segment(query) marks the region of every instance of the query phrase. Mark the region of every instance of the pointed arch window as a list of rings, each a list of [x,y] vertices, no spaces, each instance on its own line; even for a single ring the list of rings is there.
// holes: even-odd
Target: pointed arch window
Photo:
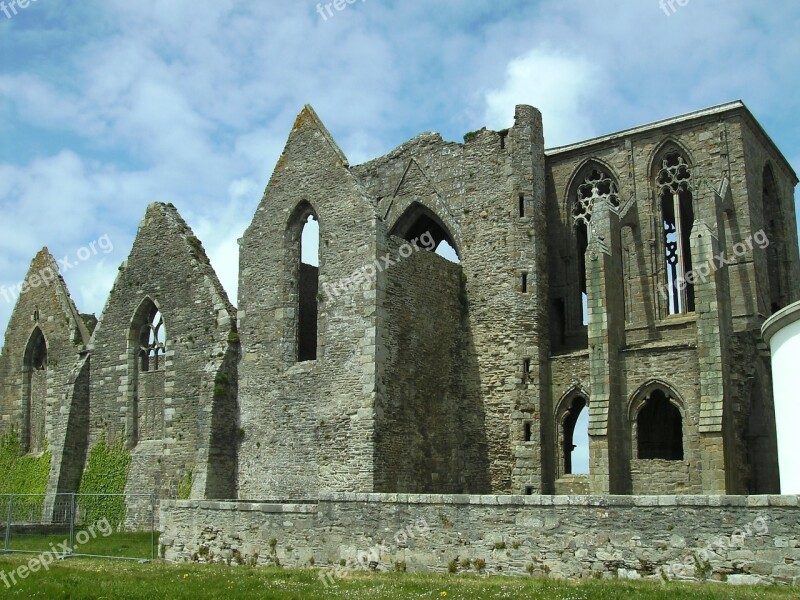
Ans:
[[[569,404],[561,419],[561,430],[563,466],[562,474],[589,474],[589,469],[588,459],[589,455],[588,412],[588,399],[582,395],[576,395]]]
[[[129,370],[127,416],[127,441],[130,448],[135,447],[140,441],[161,440],[165,435],[164,409],[166,392],[166,373],[167,331],[164,317],[155,301],[147,296],[141,303],[132,318],[129,337]]]
[[[579,183],[577,187],[576,196],[572,206],[572,214],[577,256],[579,290],[581,295],[582,325],[588,325],[588,318],[587,285],[585,256],[591,234],[591,222],[592,212],[596,202],[601,201],[608,202],[613,208],[619,208],[620,204],[618,188],[616,181],[597,165],[590,164],[582,170],[581,174],[578,178]]]
[[[687,276],[692,270],[690,239],[691,230],[694,220],[691,166],[679,150],[671,150],[666,153],[661,161],[661,166],[656,176],[656,184],[661,208],[664,254],[667,314],[672,315],[693,312],[695,308],[694,287],[688,280]]]
[[[657,388],[649,393],[640,407],[636,416],[637,446],[637,458],[642,459],[657,459],[675,461],[683,460],[684,456],[683,443],[683,418],[680,410],[671,400],[669,395],[663,389]]]
[[[318,298],[319,288],[319,219],[309,204],[305,204],[301,209],[299,218],[300,230],[298,238],[299,242],[297,273],[297,345],[297,362],[313,361],[317,359],[319,302]]]
[[[25,350],[23,361],[23,425],[22,446],[25,451],[35,453],[46,449],[45,429],[47,394],[48,349],[46,340],[41,328],[37,326],[33,330]]]
[[[417,202],[413,202],[398,220],[392,229],[391,234],[402,238],[414,244],[419,248],[426,250],[433,251],[451,262],[460,263],[460,254],[459,249],[449,230],[442,220],[432,210]]]
[[[157,307],[152,302],[145,312],[143,322],[139,328],[139,350],[140,372],[156,371],[164,368],[164,357],[166,350],[165,338],[166,332],[162,315]]]

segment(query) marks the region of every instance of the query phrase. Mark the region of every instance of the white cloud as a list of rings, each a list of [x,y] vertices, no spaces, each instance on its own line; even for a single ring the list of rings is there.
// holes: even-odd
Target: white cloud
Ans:
[[[569,56],[543,48],[537,48],[511,61],[506,68],[506,78],[501,88],[486,93],[486,106],[485,117],[487,126],[497,129],[505,128],[511,125],[510,121],[516,104],[531,104],[542,112],[546,146],[551,147],[591,137],[596,132],[587,115],[589,107],[597,90],[594,86],[597,76],[596,65],[594,69],[584,58]]]

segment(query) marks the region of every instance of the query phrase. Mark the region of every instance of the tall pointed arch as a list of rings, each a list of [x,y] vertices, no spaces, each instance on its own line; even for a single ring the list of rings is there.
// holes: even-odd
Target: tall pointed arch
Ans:
[[[692,270],[691,248],[690,244],[692,227],[694,222],[694,201],[693,162],[686,149],[673,140],[669,140],[662,144],[654,156],[651,168],[651,175],[657,200],[660,219],[663,270],[661,283],[665,292],[666,308],[663,316],[695,312],[694,287],[687,276]]]
[[[165,322],[159,306],[155,300],[147,295],[140,303],[131,320],[128,343],[129,351],[129,389],[127,435],[128,445],[132,447],[145,440],[158,440],[164,438],[164,410],[167,340],[167,331]]]
[[[316,211],[309,201],[302,201],[294,210],[287,225],[287,236],[289,267],[291,272],[292,290],[296,297],[296,318],[293,323],[295,346],[294,354],[297,362],[316,361],[318,352],[319,282],[320,254],[320,222]]]
[[[411,242],[418,241],[420,247],[431,248],[435,251],[439,251],[443,244],[447,244],[455,254],[458,262],[461,258],[461,252],[450,230],[441,218],[431,209],[419,202],[413,202],[402,214],[391,229],[390,233]],[[424,243],[428,235],[433,240],[433,244],[429,246]]]
[[[572,178],[568,190],[567,199],[573,234],[575,253],[576,277],[578,290],[573,304],[581,309],[573,312],[582,316],[580,324],[588,325],[587,285],[585,257],[592,231],[591,224],[592,211],[598,202],[606,202],[614,208],[620,208],[620,200],[618,179],[609,166],[596,159],[589,159],[578,168]]]
[[[589,394],[583,389],[576,385],[563,395],[556,408],[555,415],[556,434],[558,446],[556,452],[558,458],[557,473],[558,477],[566,475],[585,475],[589,473],[589,443],[588,420]]]
[[[23,363],[23,430],[21,438],[21,444],[25,452],[37,453],[46,450],[47,444],[45,431],[47,398],[47,386],[48,352],[47,341],[41,328],[37,324],[29,337],[24,354]]]
[[[684,460],[684,425],[685,405],[682,399],[672,387],[660,381],[652,380],[641,387],[632,397],[629,407],[628,414],[632,427],[635,458],[647,460],[656,459],[674,461]]]

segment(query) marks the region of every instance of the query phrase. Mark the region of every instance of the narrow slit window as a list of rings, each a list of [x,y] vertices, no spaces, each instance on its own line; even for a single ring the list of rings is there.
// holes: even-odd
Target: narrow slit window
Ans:
[[[524,424],[524,442],[531,442],[533,437],[532,430],[532,422],[527,420]]]
[[[521,275],[521,279],[520,283],[521,287],[521,292],[523,293],[527,293],[528,291],[528,273],[523,272]]]
[[[519,217],[522,218],[526,216],[526,203],[524,194],[519,194]]]
[[[298,316],[297,339],[297,358],[298,362],[312,361],[317,359],[318,332],[319,252],[319,225],[315,215],[311,213],[304,218],[300,239],[300,262],[298,268]]]
[[[583,326],[588,326],[589,319],[588,300],[588,294],[584,291],[581,295],[582,322]]]

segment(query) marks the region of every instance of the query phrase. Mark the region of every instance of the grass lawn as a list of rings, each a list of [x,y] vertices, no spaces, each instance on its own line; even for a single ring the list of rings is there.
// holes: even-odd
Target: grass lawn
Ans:
[[[723,584],[665,584],[621,581],[573,583],[529,578],[487,577],[464,575],[429,575],[358,572],[326,589],[314,569],[299,570],[201,565],[175,565],[162,562],[139,564],[134,562],[76,558],[53,564],[49,570],[33,573],[9,588],[0,580],[0,598],[38,598],[50,600],[76,600],[93,599],[188,600],[226,598],[239,600],[290,599],[393,599],[402,598],[492,599],[548,599],[581,600],[631,598],[728,600],[798,598],[798,591],[787,588],[739,588]],[[3,555],[0,559],[0,572],[7,574],[24,564],[27,557]]]
[[[152,555],[151,533],[120,533],[114,532],[107,537],[98,532],[94,537],[88,535],[88,541],[80,546],[76,541],[75,553],[128,558],[150,559]],[[34,551],[38,553],[48,551],[51,543],[62,553],[60,545],[69,539],[69,529],[46,535],[11,535],[9,549],[16,551]],[[4,548],[1,538],[0,540],[0,549]],[[76,535],[83,530],[76,528]],[[158,533],[154,542],[158,544]],[[28,555],[28,560],[35,555]],[[0,585],[0,590],[4,587]]]

